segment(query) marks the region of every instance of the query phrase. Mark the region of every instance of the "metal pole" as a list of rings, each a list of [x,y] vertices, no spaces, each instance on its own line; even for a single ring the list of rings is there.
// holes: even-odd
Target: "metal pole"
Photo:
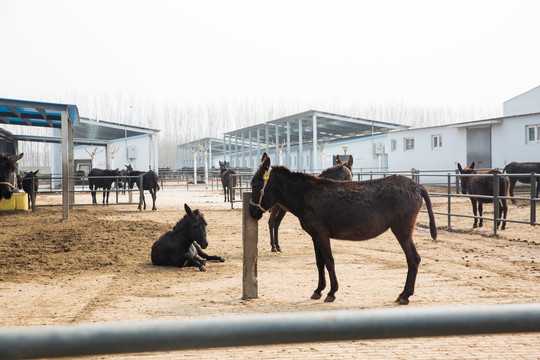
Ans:
[[[449,172],[448,174],[447,184],[448,202],[448,222],[447,226],[449,231],[451,228],[451,192],[451,176]]]
[[[497,173],[493,173],[493,193],[494,215],[494,235],[496,236],[498,235],[497,230],[498,232],[498,220],[500,216],[499,211],[499,177]]]
[[[381,339],[510,333],[540,332],[540,303],[495,305],[401,308],[305,312],[239,316],[232,318],[189,318],[165,321],[128,322],[76,325],[46,326],[27,328],[0,329],[0,359],[25,359],[124,353],[135,353],[192,349],[336,341],[346,341],[364,339]]]
[[[139,177],[139,185],[140,183],[139,190],[139,210],[142,211],[143,203],[142,205],[143,200],[142,200],[144,195],[143,176],[143,174],[140,174]]]
[[[530,207],[531,205],[530,214],[530,222],[533,227],[536,222],[536,201],[534,200],[536,197],[536,175],[535,173],[531,173],[531,192],[530,197],[531,195],[531,200]]]

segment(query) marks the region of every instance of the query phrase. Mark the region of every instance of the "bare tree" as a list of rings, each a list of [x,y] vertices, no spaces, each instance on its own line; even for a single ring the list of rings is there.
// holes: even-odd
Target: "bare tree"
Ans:
[[[104,149],[103,148],[99,149],[98,147],[93,147],[92,151],[89,151],[87,146],[86,148],[85,146],[85,150],[91,157],[91,168],[94,168],[95,156],[100,153],[104,151]]]
[[[196,144],[199,151],[202,151],[204,155],[205,169],[205,179],[206,189],[208,189],[208,150],[210,146],[211,142],[211,138],[205,146],[203,146],[199,140]]]
[[[193,154],[194,164],[194,184],[197,185],[197,154],[199,150],[196,145],[189,144],[187,147],[192,153]]]
[[[275,143],[272,141],[270,141],[270,144],[275,147],[278,151],[278,163],[279,165],[283,165],[283,151],[284,147],[286,144],[286,140],[283,140],[283,141],[279,147],[277,147]]]
[[[326,136],[325,138],[323,138],[320,144],[318,143],[316,144],[317,148],[321,153],[321,169],[324,169],[325,167],[324,161],[325,159],[325,155],[324,153],[325,149],[329,142],[329,140]]]

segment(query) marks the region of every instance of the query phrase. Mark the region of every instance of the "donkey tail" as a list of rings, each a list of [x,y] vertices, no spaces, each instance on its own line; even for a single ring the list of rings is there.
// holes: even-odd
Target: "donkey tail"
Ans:
[[[431,201],[428,193],[426,189],[422,186],[421,187],[421,195],[425,202],[429,217],[430,225],[430,233],[433,240],[436,240],[437,236],[437,230],[435,222],[434,213],[433,213]]]

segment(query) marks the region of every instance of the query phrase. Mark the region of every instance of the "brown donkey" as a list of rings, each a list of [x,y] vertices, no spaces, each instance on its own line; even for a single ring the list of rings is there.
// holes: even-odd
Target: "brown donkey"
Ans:
[[[466,177],[461,177],[461,190],[463,194],[489,196],[493,196],[494,192],[493,185],[493,177],[471,176]],[[470,197],[472,205],[473,213],[475,217],[474,221],[473,228],[482,227],[483,225],[483,203],[493,203],[493,198],[480,198]],[[502,172],[497,169],[493,169],[481,171],[475,170],[475,162],[473,161],[469,167],[462,168],[462,167],[458,162],[458,169],[461,174],[491,174],[495,173],[503,175]],[[507,176],[500,176],[499,181],[499,196],[508,196],[509,194],[510,182]],[[506,199],[499,199],[499,218],[506,219],[508,208]],[[504,230],[506,225],[506,221],[503,221],[501,230]],[[480,222],[476,217],[478,214],[480,217]],[[497,221],[497,228],[501,222]]]
[[[318,285],[311,298],[318,299],[322,296],[321,292],[326,286],[325,267],[329,274],[330,290],[324,302],[334,301],[338,285],[330,243],[330,238],[348,240],[365,240],[373,238],[390,228],[396,237],[405,254],[408,266],[408,272],[404,289],[395,302],[402,304],[409,304],[409,296],[413,295],[420,258],[412,239],[418,213],[424,199],[429,216],[431,237],[436,240],[437,232],[430,199],[424,187],[409,178],[395,175],[379,179],[364,181],[335,181],[297,172],[292,172],[283,166],[274,166],[269,174],[270,160],[268,157],[259,168],[251,180],[252,196],[249,209],[250,216],[258,220],[262,217],[263,213],[278,203],[299,218],[302,228],[312,237],[318,271]]]

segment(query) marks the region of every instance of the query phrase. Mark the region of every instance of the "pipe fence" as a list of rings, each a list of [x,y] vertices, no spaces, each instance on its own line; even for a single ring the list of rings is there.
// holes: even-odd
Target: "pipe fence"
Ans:
[[[6,329],[0,329],[0,359],[24,359],[164,351],[264,345],[357,340],[366,339],[386,339],[466,335],[523,333],[540,332],[540,303],[480,306],[462,306],[361,310],[350,310],[249,315],[223,318],[194,318],[178,320],[110,323]]]

